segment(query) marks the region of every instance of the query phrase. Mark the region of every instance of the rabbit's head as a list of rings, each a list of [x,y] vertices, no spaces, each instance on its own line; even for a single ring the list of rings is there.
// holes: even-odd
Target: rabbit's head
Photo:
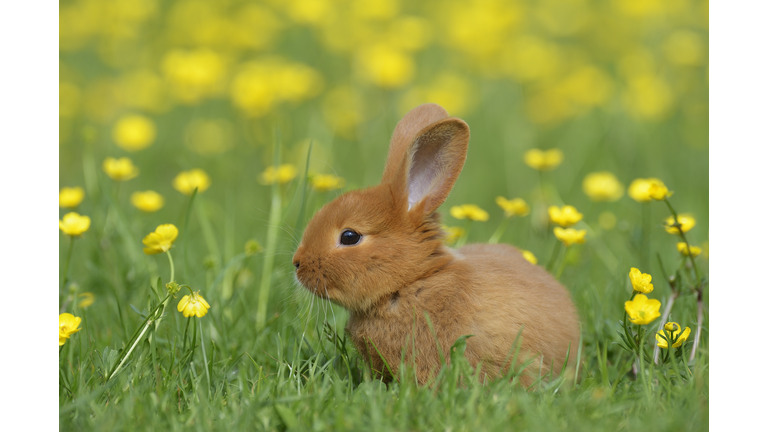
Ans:
[[[465,162],[469,137],[469,128],[462,120],[450,117],[442,107],[434,104],[424,104],[413,109],[399,122],[393,134],[381,184],[376,186],[343,194],[319,210],[305,229],[302,240],[293,258],[297,278],[309,291],[354,311],[365,312],[382,299],[402,287],[437,271],[451,260],[451,251],[443,245],[437,209],[447,198]]]

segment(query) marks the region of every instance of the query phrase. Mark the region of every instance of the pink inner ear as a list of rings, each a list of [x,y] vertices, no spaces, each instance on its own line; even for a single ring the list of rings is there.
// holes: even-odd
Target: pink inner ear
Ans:
[[[414,148],[414,152],[408,178],[408,198],[409,210],[417,203],[434,191],[439,190],[445,176],[445,165],[443,148],[445,143],[435,134],[426,133],[419,138]]]

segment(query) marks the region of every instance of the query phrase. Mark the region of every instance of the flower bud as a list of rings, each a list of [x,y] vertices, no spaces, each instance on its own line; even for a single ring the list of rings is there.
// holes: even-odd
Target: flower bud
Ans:
[[[166,287],[169,293],[172,295],[178,292],[181,288],[181,286],[177,283],[174,281],[172,281],[168,283],[167,282]]]
[[[671,332],[675,332],[675,331],[679,330],[679,326],[677,323],[673,322],[669,322],[665,324],[664,329]]]
[[[261,244],[260,246],[259,242],[254,239],[249,239],[245,244],[245,252],[246,256],[251,256],[261,251],[262,249]]]

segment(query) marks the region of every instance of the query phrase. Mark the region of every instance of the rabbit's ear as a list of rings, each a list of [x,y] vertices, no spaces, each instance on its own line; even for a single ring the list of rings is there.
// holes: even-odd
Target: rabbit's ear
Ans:
[[[437,104],[429,103],[417,106],[407,113],[398,123],[391,138],[388,156],[382,180],[382,184],[394,178],[396,172],[400,169],[406,154],[414,141],[425,128],[438,121],[449,117],[447,111]]]
[[[466,159],[469,136],[469,127],[460,119],[448,117],[444,109],[434,104],[426,104],[418,107],[407,114],[399,123],[393,135],[389,154],[382,182],[390,184],[396,197],[407,201],[407,208],[419,212],[423,216],[431,214],[445,201],[460,173]]]

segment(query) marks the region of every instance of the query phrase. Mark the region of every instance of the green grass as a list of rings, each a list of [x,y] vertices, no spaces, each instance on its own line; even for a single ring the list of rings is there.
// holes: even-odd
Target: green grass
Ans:
[[[581,315],[583,343],[578,381],[542,382],[529,392],[507,379],[478,384],[469,366],[458,361],[443,371],[438,384],[420,388],[406,371],[398,382],[386,385],[372,378],[342,331],[348,314],[341,308],[312,297],[294,282],[290,259],[301,232],[294,231],[301,208],[299,181],[275,189],[282,197],[282,217],[274,230],[277,234],[265,328],[258,330],[258,289],[267,256],[263,252],[247,257],[242,247],[250,237],[266,244],[271,197],[270,188],[252,181],[266,164],[253,156],[223,157],[209,168],[215,185],[197,196],[187,226],[174,247],[177,280],[201,292],[213,307],[199,322],[203,337],[191,326],[184,342],[186,319],[176,312],[174,299],[150,340],[142,340],[117,376],[108,382],[103,378],[159,296],[151,287],[160,276],[167,281],[169,270],[166,256],[141,254],[141,238],[161,223],[183,225],[189,199],[171,190],[173,158],[160,157],[142,166],[142,175],[135,180],[162,191],[169,201],[160,212],[145,216],[127,204],[126,184],[119,187],[92,165],[94,158],[86,148],[82,154],[84,172],[94,171],[96,183],[79,211],[92,217],[93,227],[75,244],[69,277],[81,291],[94,292],[97,301],[85,310],[71,304],[67,310],[83,318],[83,330],[68,341],[60,355],[60,426],[61,430],[128,428],[132,429],[269,430],[339,429],[404,430],[436,429],[621,430],[702,430],[708,426],[708,316],[705,312],[703,339],[688,379],[679,380],[669,366],[634,375],[631,356],[617,346],[623,303],[629,294],[628,269],[634,265],[654,275],[655,289],[651,297],[664,301],[670,293],[656,262],[639,248],[638,231],[641,221],[641,205],[625,197],[616,204],[591,204],[578,188],[578,179],[589,169],[620,164],[612,152],[581,151],[590,155],[544,175],[545,186],[558,191],[563,200],[582,210],[590,230],[587,244],[570,248],[561,280],[570,290]],[[494,164],[497,151],[522,153],[514,144],[500,145],[488,130],[473,134],[467,165],[446,205],[475,202],[493,213],[490,222],[473,224],[470,241],[486,241],[502,218],[492,202],[495,194],[520,195],[536,205],[538,175],[518,161],[498,170],[481,169],[483,162]],[[695,213],[699,225],[688,235],[699,245],[706,230],[706,182],[692,182],[689,170],[676,168],[674,158],[649,159],[646,167],[641,156],[627,171],[637,175],[650,171],[664,179],[676,192],[672,199],[678,209]],[[502,240],[531,250],[544,262],[555,246],[553,235],[533,233],[530,216],[512,221]],[[664,232],[659,223],[667,215],[662,203],[650,203],[653,223],[650,252],[659,253],[667,269],[678,266],[674,237]],[[677,300],[671,317],[685,326],[695,327],[695,299],[685,296]],[[200,223],[204,213],[224,261],[217,266]],[[602,231],[595,220],[600,211],[611,209],[620,221],[612,231]],[[595,146],[588,130],[581,139],[569,137],[561,147],[568,154],[579,148]],[[309,192],[306,203],[312,212],[334,195]],[[356,184],[354,165],[338,164],[338,173]],[[680,152],[706,165],[706,153],[680,148]],[[234,170],[249,174],[249,181],[230,181],[226,176]],[[514,178],[511,194],[502,186],[504,177]],[[60,253],[63,264],[69,241],[60,241]],[[377,152],[384,153],[387,135],[379,138]],[[371,163],[370,171],[382,170],[383,161]],[[619,175],[626,184],[634,175]],[[707,261],[699,259],[705,273]],[[639,264],[650,258],[650,267]]]
[[[59,430],[409,430],[658,431],[707,430],[709,425],[709,263],[707,253],[696,259],[704,279],[702,339],[688,373],[639,363],[619,346],[624,303],[630,297],[629,269],[634,266],[653,276],[653,297],[666,305],[671,292],[660,262],[668,272],[681,271],[684,288],[692,283],[675,247],[678,240],[660,226],[670,213],[663,203],[639,204],[625,195],[615,203],[593,203],[582,191],[582,180],[590,172],[611,170],[626,187],[635,178],[659,177],[675,192],[670,200],[678,212],[693,214],[698,222],[687,238],[699,247],[709,240],[708,60],[703,53],[698,63],[680,64],[666,52],[668,38],[681,29],[708,48],[708,10],[704,1],[638,17],[618,10],[632,2],[592,1],[587,4],[592,22],[574,34],[553,33],[540,17],[566,18],[552,2],[523,1],[510,12],[520,19],[509,32],[477,27],[477,53],[444,35],[453,26],[446,19],[465,4],[451,1],[444,17],[430,3],[402,2],[397,16],[370,21],[373,43],[398,16],[423,16],[434,28],[435,39],[410,55],[416,71],[411,81],[396,89],[383,89],[356,72],[358,51],[340,52],[327,46],[324,26],[294,23],[280,1],[260,4],[285,24],[263,48],[229,46],[197,28],[210,16],[234,26],[247,2],[224,2],[186,21],[168,17],[179,2],[165,2],[144,16],[127,14],[119,28],[103,16],[102,3],[61,2],[60,23],[84,22],[83,27],[63,25],[60,34],[60,109],[59,186],[83,186],[87,195],[76,211],[92,218],[91,228],[75,242],[68,267],[69,238],[59,235],[59,275],[70,282],[59,291],[59,308],[82,318],[82,330],[67,341],[59,355]],[[468,86],[455,105],[471,130],[468,158],[460,178],[440,211],[447,226],[464,225],[448,216],[450,206],[473,202],[490,213],[490,221],[472,223],[468,243],[488,241],[503,219],[495,197],[522,197],[533,207],[530,216],[512,219],[500,240],[533,252],[544,267],[558,243],[546,223],[547,205],[573,204],[585,217],[576,227],[587,230],[587,243],[561,250],[551,270],[570,291],[581,318],[582,344],[571,349],[571,364],[580,359],[577,379],[543,380],[527,391],[510,376],[483,384],[458,353],[432,384],[418,387],[407,365],[393,384],[375,380],[344,333],[346,310],[314,297],[295,282],[291,258],[310,215],[342,191],[319,193],[305,186],[303,173],[334,173],[346,179],[345,190],[374,185],[380,180],[392,131],[403,114],[402,102],[411,90],[428,88],[445,71],[459,76]],[[243,63],[272,55],[307,65],[324,78],[318,94],[277,103],[263,117],[248,116],[232,102],[229,86]],[[181,231],[172,251],[177,281],[200,291],[212,307],[204,318],[189,321],[175,310],[182,290],[142,338],[114,378],[106,380],[137,330],[164,295],[170,272],[167,256],[142,254],[142,238],[164,223],[174,223]],[[210,47],[228,62],[215,91],[192,103],[179,98],[161,64],[169,51]],[[570,73],[585,64],[601,70],[614,91],[597,105],[584,106],[562,97],[576,108],[553,121],[534,120],[529,112],[532,100],[570,80]],[[506,50],[531,34],[555,48],[561,70],[526,80],[500,69]],[[130,154],[114,144],[111,128],[122,114],[145,114],[157,125],[157,137],[151,147]],[[671,102],[653,116],[631,115],[626,96],[637,78],[658,78]],[[190,124],[197,120],[222,120],[229,126],[228,145],[207,154],[189,143]],[[359,98],[340,105],[363,115],[352,131],[339,132],[327,112],[328,94],[349,85]],[[200,167],[211,175],[212,186],[191,200],[170,186],[179,171]],[[566,156],[561,166],[541,176],[522,162],[525,150],[560,148]],[[100,169],[105,157],[129,156],[142,172],[136,178],[118,185]],[[301,174],[288,185],[261,185],[260,172],[277,161],[295,164]],[[696,331],[697,299],[687,293],[676,300],[670,319]],[[165,196],[165,207],[145,215],[130,204],[130,193],[152,189]],[[136,71],[149,72],[161,86],[125,85]],[[93,292],[96,302],[82,309],[72,295]],[[608,211],[618,220],[612,229],[603,228],[597,220]],[[256,239],[263,250],[246,254],[247,241]],[[646,336],[646,350],[653,350],[653,336]],[[658,320],[647,326],[651,334]]]

